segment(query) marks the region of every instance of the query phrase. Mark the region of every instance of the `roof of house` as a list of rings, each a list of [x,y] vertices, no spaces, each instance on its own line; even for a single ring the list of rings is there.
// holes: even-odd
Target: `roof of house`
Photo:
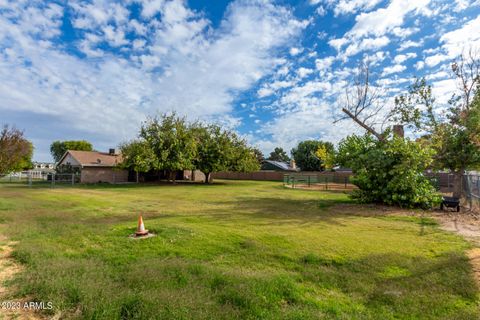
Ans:
[[[267,163],[272,165],[280,170],[285,171],[297,171],[297,169],[291,167],[289,163],[285,162],[269,160],[264,160],[263,163]]]
[[[76,160],[83,167],[113,167],[117,165],[122,162],[122,156],[119,154],[112,155],[112,154],[95,151],[86,151],[68,150],[62,157],[58,163],[60,164],[68,154]]]

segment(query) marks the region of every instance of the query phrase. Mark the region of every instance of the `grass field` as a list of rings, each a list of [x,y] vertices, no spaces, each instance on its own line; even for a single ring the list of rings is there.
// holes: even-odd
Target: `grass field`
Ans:
[[[432,219],[401,215],[387,214],[379,208],[352,204],[344,193],[284,189],[279,182],[224,181],[215,185],[107,186],[85,186],[51,189],[0,184],[0,233],[17,242],[13,256],[25,266],[12,283],[12,299],[26,296],[39,301],[53,301],[54,307],[52,314],[61,311],[64,318],[101,319],[474,319],[480,318],[479,296],[465,252],[470,246],[458,236],[441,231]],[[156,233],[156,237],[140,240],[127,238],[134,232],[138,213],[144,214],[146,227]]]

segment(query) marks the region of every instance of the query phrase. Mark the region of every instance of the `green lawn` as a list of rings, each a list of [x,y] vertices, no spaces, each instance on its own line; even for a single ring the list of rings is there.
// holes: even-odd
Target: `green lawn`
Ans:
[[[25,296],[54,303],[54,313],[62,310],[64,318],[107,319],[476,319],[480,318],[479,296],[465,252],[470,246],[458,236],[441,231],[432,219],[386,214],[379,208],[351,204],[346,194],[285,189],[279,182],[224,181],[215,185],[107,186],[82,186],[51,189],[0,184],[0,232],[16,242],[14,257],[26,267],[11,284],[16,287],[13,298]],[[144,214],[146,227],[156,233],[156,237],[140,240],[127,238],[134,232],[138,213]]]

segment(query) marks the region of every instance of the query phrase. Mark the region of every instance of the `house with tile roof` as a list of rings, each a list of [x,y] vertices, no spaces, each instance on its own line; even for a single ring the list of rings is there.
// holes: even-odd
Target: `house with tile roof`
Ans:
[[[119,168],[118,165],[122,162],[122,158],[121,154],[115,152],[115,149],[110,149],[108,153],[95,151],[86,151],[68,150],[65,153],[57,164],[57,168],[61,168],[63,166],[68,166],[80,172],[80,183],[99,183],[103,182],[112,183],[120,183],[128,181],[129,171]]]

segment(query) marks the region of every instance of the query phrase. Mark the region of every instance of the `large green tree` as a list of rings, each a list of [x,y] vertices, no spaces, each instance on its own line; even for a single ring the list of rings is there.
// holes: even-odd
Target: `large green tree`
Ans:
[[[268,160],[285,162],[289,162],[290,160],[286,152],[283,148],[279,147],[275,147],[273,151],[270,154],[268,158]]]
[[[388,136],[384,133],[384,139],[380,140],[369,134],[362,136],[350,136],[341,141],[338,148],[336,159],[341,165],[351,168],[354,174],[351,180],[359,189],[353,192],[352,196],[362,202],[369,203],[379,203],[404,207],[413,207],[430,208],[439,203],[440,197],[430,182],[423,174],[424,170],[432,163],[433,150],[417,142],[392,135]]]
[[[301,168],[301,170],[306,171],[322,171],[325,167],[322,159],[319,158],[316,154],[320,147],[324,147],[329,152],[334,153],[334,145],[329,142],[318,141],[312,140],[307,140],[299,143],[297,147],[292,149],[291,153],[295,161],[297,166]]]
[[[246,172],[258,170],[260,166],[258,155],[255,148],[250,148],[245,141],[239,138],[234,132],[223,129],[217,125],[204,125],[196,123],[192,128],[197,140],[197,155],[194,162],[196,168],[205,174],[205,183],[211,183],[211,173],[222,171],[235,171]]]
[[[5,174],[14,171],[19,171],[32,168],[32,162],[31,160],[33,152],[33,145],[24,136],[23,132],[6,124],[0,132],[0,174]]]
[[[142,126],[140,132],[140,138],[145,141],[155,156],[151,163],[152,169],[159,170],[166,170],[169,174],[169,180],[174,181],[177,170],[188,170],[194,168],[194,162],[197,152],[197,141],[194,136],[194,133],[189,126],[184,117],[178,117],[175,113],[162,115],[160,118],[155,117],[148,120]]]
[[[151,170],[156,160],[155,155],[149,145],[145,141],[139,140],[135,140],[128,142],[121,145],[120,148],[122,156],[122,162],[120,165],[122,168],[134,170],[136,174],[136,182],[139,183],[139,173],[143,172],[147,172]]]
[[[452,64],[452,70],[459,83],[459,89],[449,102],[451,106],[443,113],[436,111],[442,109],[442,105],[438,104],[433,96],[431,87],[424,78],[414,80],[407,93],[399,96],[395,100],[395,107],[392,113],[392,117],[395,121],[400,122],[426,135],[423,141],[433,148],[435,152],[433,165],[439,169],[449,169],[454,175],[454,197],[463,197],[462,178],[466,170],[480,167],[480,94],[478,89],[480,84],[480,59],[471,54],[461,56],[458,61]]]
[[[91,143],[85,140],[70,140],[66,141],[55,141],[51,144],[50,149],[51,154],[55,162],[61,161],[60,160],[67,150],[89,151],[93,151],[93,147]]]

